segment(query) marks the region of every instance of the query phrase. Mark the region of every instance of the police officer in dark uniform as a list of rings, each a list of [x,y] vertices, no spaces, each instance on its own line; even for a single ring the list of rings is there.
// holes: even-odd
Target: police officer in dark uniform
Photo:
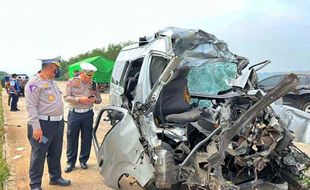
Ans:
[[[64,108],[61,92],[56,83],[53,79],[59,76],[60,69],[59,59],[49,59],[47,60],[42,60],[42,72],[31,79],[27,84],[25,88],[25,93],[26,107],[28,114],[28,138],[32,148],[31,150],[30,167],[29,172],[31,189],[36,190],[41,190],[41,185],[45,161],[46,157],[50,176],[50,185],[54,185],[67,186],[71,184],[70,180],[63,179],[61,173],[61,162],[60,162],[62,151],[63,140],[64,122],[63,118]]]
[[[21,111],[17,108],[17,104],[19,99],[20,91],[20,87],[16,78],[17,78],[17,75],[16,74],[12,74],[12,77],[10,81],[10,96],[12,101],[11,102],[11,111],[15,112],[16,111]]]
[[[96,67],[89,63],[80,63],[81,71],[78,76],[68,81],[64,98],[69,104],[68,124],[67,133],[67,167],[65,168],[65,172],[71,172],[75,166],[77,158],[78,145],[79,137],[79,133],[81,133],[81,145],[79,159],[80,165],[82,169],[87,169],[88,165],[87,164],[90,154],[92,138],[93,121],[94,113],[92,109],[94,103],[96,104],[100,104],[102,100],[99,92],[96,86],[96,84],[92,79],[96,70]]]

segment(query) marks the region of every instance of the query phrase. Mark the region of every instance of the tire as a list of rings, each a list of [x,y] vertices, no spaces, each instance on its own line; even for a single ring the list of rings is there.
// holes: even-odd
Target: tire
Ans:
[[[143,189],[144,190],[158,190],[155,185],[154,182],[152,183],[150,183],[146,185]]]
[[[302,110],[308,113],[310,113],[310,101],[307,102],[303,104],[305,105],[302,106]]]
[[[172,188],[168,189],[160,189],[156,187],[154,182],[152,183],[150,183],[146,185],[143,189],[144,190],[188,190],[187,186],[183,185],[180,183],[179,183],[172,185]]]
[[[292,142],[294,138],[293,134],[291,134],[291,132],[289,130],[285,128],[282,134],[283,136],[283,137],[277,144],[275,148],[275,151],[279,153],[281,153],[285,147],[288,147]]]

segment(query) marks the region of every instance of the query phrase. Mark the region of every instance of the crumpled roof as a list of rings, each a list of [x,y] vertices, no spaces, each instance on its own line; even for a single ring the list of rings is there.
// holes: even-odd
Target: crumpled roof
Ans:
[[[223,41],[216,38],[215,35],[205,32],[201,30],[185,29],[173,27],[168,27],[156,33],[155,36],[169,36],[172,38],[173,46],[174,53],[178,56],[182,58],[181,65],[182,66],[186,65],[191,66],[200,66],[206,63],[214,63],[219,62],[234,63],[238,65],[238,70],[241,70],[247,66],[249,62],[246,58],[236,55],[229,51],[227,44]]]
[[[215,95],[222,91],[228,90],[233,86],[228,82],[235,78],[241,74],[241,70],[247,66],[250,62],[245,58],[237,55],[229,51],[227,44],[223,41],[216,38],[215,35],[205,32],[201,30],[185,29],[173,27],[169,27],[160,31],[155,34],[155,38],[161,36],[169,36],[172,40],[172,47],[175,55],[181,58],[181,62],[179,67],[188,66],[191,68],[188,77],[188,83],[190,92],[193,93]],[[198,81],[205,81],[203,82],[196,82]]]

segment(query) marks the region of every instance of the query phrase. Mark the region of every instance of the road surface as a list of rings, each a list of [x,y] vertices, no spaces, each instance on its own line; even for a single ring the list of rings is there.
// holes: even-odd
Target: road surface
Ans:
[[[25,105],[25,101],[22,96],[18,102],[18,106],[21,111],[17,112],[10,112],[10,109],[7,104],[7,94],[3,91],[3,103],[5,123],[6,139],[6,143],[5,147],[7,162],[10,168],[11,175],[7,184],[6,185],[6,189],[11,190],[22,190],[29,189],[29,180],[28,173],[31,147],[27,138],[27,115]],[[49,186],[49,177],[47,165],[45,165],[42,188],[45,190],[54,190],[58,189],[71,190],[111,190],[112,188],[107,187],[104,183],[104,179],[99,173],[94,151],[92,149],[90,160],[88,161],[89,167],[87,170],[82,170],[79,166],[78,161],[76,164],[76,168],[70,173],[63,172],[63,177],[72,181],[71,185],[67,187],[53,186]],[[140,190],[142,189],[135,184],[131,186],[129,182],[133,182],[133,179],[123,179],[121,182],[121,190]],[[63,149],[61,163],[62,161],[62,169],[64,169],[66,165],[66,147],[67,143],[66,138],[66,125],[65,125]],[[95,107],[95,113],[97,113],[100,107],[108,104],[109,98],[108,94],[102,94],[103,104],[97,105]],[[63,92],[65,87],[65,82],[58,82]],[[67,103],[65,105],[65,120],[67,120],[66,116],[68,111]],[[107,129],[100,128],[102,133],[106,133]]]

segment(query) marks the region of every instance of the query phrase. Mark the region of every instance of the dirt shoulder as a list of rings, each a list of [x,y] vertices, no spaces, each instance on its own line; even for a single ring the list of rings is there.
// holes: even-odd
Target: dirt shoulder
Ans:
[[[29,179],[28,174],[29,168],[31,147],[27,138],[27,115],[25,105],[25,101],[23,97],[21,97],[18,103],[18,108],[22,111],[16,112],[10,112],[10,109],[7,104],[8,98],[7,94],[3,91],[3,104],[5,120],[6,144],[6,150],[7,162],[10,168],[11,175],[6,186],[8,190],[22,190],[29,189]],[[67,187],[53,186],[49,186],[49,177],[47,165],[45,165],[42,188],[45,190],[65,189],[70,190],[80,190],[84,189],[93,190],[109,190],[111,189],[104,184],[104,180],[102,176],[100,176],[94,151],[92,149],[90,160],[88,161],[89,167],[87,170],[82,170],[77,163],[77,167],[70,173],[63,172],[63,177],[72,181],[72,185]],[[62,165],[62,171],[66,165],[66,148],[67,144],[66,137],[66,124],[65,126],[64,139],[62,155],[61,161]],[[137,187],[129,185],[129,180],[123,180],[121,184],[122,189],[141,189]],[[102,94],[104,104],[96,105],[95,110],[95,114],[99,109],[99,108],[108,103],[108,94]],[[65,83],[59,81],[59,85],[63,90],[65,87]],[[65,104],[65,114],[67,115],[68,108]],[[103,130],[101,131],[104,133],[107,131]],[[66,116],[65,116],[65,120],[67,120]]]

